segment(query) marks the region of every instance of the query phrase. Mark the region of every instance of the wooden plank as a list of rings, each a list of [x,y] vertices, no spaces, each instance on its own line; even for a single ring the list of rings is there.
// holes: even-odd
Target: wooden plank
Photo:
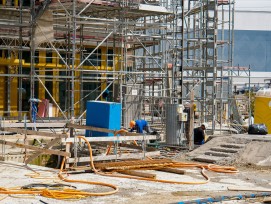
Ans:
[[[41,152],[43,151],[39,151],[37,152],[36,152],[25,161],[25,164],[28,164],[29,163],[43,153]],[[50,148],[58,142],[61,140],[58,138],[57,138],[51,141],[43,148],[48,149]]]
[[[56,123],[26,123],[26,127],[30,127],[45,128],[61,128],[65,127],[66,123],[60,123],[54,122]],[[1,126],[2,127],[20,128],[24,128],[25,126],[25,124],[23,123],[2,123]]]
[[[129,144],[121,143],[120,142],[119,147],[124,147],[132,149],[135,149],[142,150],[142,146],[140,145],[137,146],[133,144]],[[152,151],[156,151],[157,149],[158,148],[150,147],[146,147],[146,151],[149,151],[147,152]]]
[[[118,131],[120,130],[112,130],[104,128],[95,127],[91,126],[80,125],[72,124],[68,123],[70,124],[67,124],[67,127],[71,128],[80,129],[91,130],[99,132],[113,133],[114,134]],[[141,135],[141,134],[130,132],[125,132],[127,133],[123,133],[120,135],[133,136]]]
[[[118,171],[119,173],[129,175],[141,177],[147,178],[156,179],[156,175],[154,174],[142,172],[131,170],[126,170],[124,171]]]
[[[144,154],[142,153],[132,153],[130,154],[123,154],[119,155],[116,157],[116,155],[97,156],[94,156],[93,159],[95,161],[100,161],[113,160],[117,158],[117,159],[121,160],[122,159],[142,159],[144,156]],[[160,155],[160,151],[155,151],[153,152],[147,152],[146,151],[145,156],[159,156]],[[78,162],[89,162],[90,160],[90,158],[88,157],[79,157],[78,160]],[[74,162],[74,158],[69,158],[67,161],[67,163],[72,163]]]
[[[30,130],[23,129],[17,128],[1,128],[1,131],[14,132],[22,134],[37,135],[48,137],[59,138],[67,138],[67,134],[60,134],[45,132]]]
[[[170,168],[161,168],[163,169],[158,169],[156,170],[170,173],[181,174],[181,175],[185,174],[185,171],[180,169]]]
[[[12,146],[20,148],[24,148],[33,150],[37,151],[41,151],[42,153],[49,154],[59,155],[64,156],[69,156],[70,158],[71,154],[66,152],[55,150],[39,148],[39,147],[28,145],[20,143],[16,143],[2,140],[0,140],[0,143],[6,145]]]
[[[228,190],[235,191],[246,191],[261,192],[271,192],[271,189],[263,188],[259,187],[261,188],[253,187],[254,188],[250,187],[246,187],[232,186],[233,187],[228,187]]]
[[[14,140],[12,141],[16,140],[15,141],[22,139],[25,139],[25,136],[23,135],[17,134],[19,135],[2,135],[1,134],[0,139],[11,141]],[[44,136],[36,135],[27,135],[27,136],[26,140],[41,139],[47,140],[51,140],[53,138]]]
[[[140,168],[157,167],[161,166],[162,169],[165,165],[166,165],[174,163],[171,159],[153,159],[151,160],[136,160],[122,161],[104,162],[95,162],[95,165],[96,169],[107,170],[125,170],[121,167],[125,167]]]
[[[113,133],[114,135],[115,131],[116,130],[105,129],[107,128],[101,128],[90,126],[82,125],[78,125],[69,123],[68,125],[67,123],[67,127],[70,128],[83,129],[87,130],[91,130],[100,132]]]
[[[102,137],[86,137],[86,139],[90,142],[110,142],[125,141],[142,140],[149,140],[156,139],[156,135],[148,135],[144,136],[140,135],[142,136],[122,136]],[[62,139],[63,144],[64,143],[66,142],[74,143],[74,138],[68,138],[66,139]],[[84,140],[80,140],[80,142],[84,142]],[[77,139],[77,142],[79,142],[79,139]]]

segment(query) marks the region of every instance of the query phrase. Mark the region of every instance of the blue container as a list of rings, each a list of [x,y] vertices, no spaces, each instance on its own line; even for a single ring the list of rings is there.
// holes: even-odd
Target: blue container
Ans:
[[[86,124],[87,126],[91,126],[110,129],[115,130],[119,130],[121,126],[121,105],[120,103],[101,101],[88,101],[87,104],[86,120]],[[95,137],[100,136],[114,136],[113,133],[107,133],[88,130],[86,130],[86,137],[90,137],[91,136]]]

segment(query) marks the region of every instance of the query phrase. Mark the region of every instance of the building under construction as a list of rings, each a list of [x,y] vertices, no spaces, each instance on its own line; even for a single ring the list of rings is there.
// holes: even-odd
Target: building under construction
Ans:
[[[233,2],[227,0],[169,1],[56,1],[8,1],[2,1],[1,10],[1,90],[2,94],[1,103],[1,113],[2,117],[22,120],[24,114],[28,116],[34,99],[47,99],[54,105],[50,117],[60,117],[66,120],[75,119],[84,119],[87,100],[103,100],[119,102],[123,105],[123,118],[122,123],[125,127],[130,119],[151,116],[151,123],[155,123],[155,115],[163,124],[166,104],[183,104],[191,101],[190,92],[194,91],[195,101],[201,122],[206,121],[213,123],[213,130],[216,123],[228,118],[231,111],[228,107],[231,102],[232,94],[231,76],[233,40],[233,20],[234,6]],[[109,92],[106,98],[102,96],[105,91]]]
[[[0,185],[1,203],[32,203],[34,199],[42,203],[58,203],[57,199],[71,200],[77,203],[174,203],[202,203],[229,200],[270,196],[270,171],[262,169],[271,167],[271,157],[270,138],[266,135],[271,129],[271,102],[271,90],[251,90],[250,75],[250,67],[234,66],[234,26],[235,0],[229,0],[30,0],[2,0],[0,7],[0,88],[1,92],[0,105],[0,147]],[[237,91],[233,82],[236,76],[249,80],[247,89]],[[253,194],[237,195],[233,191],[253,191]],[[202,136],[201,143],[197,143],[198,133]],[[229,165],[242,166],[241,170]],[[184,198],[193,200],[178,201]],[[266,193],[255,193],[255,190]]]

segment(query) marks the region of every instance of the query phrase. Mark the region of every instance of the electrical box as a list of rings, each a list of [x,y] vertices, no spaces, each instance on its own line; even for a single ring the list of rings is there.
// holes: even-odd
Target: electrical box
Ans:
[[[87,102],[86,125],[91,126],[102,128],[104,128],[114,130],[118,130],[120,129],[121,121],[121,105],[120,103],[101,101],[87,101]],[[88,137],[91,136],[95,137],[100,136],[114,136],[114,134],[112,133],[107,133],[89,130],[86,130],[86,134],[84,134]]]
[[[184,112],[180,113],[179,114],[179,121],[186,122],[188,119],[188,114]]]
[[[178,105],[177,109],[177,113],[180,113],[178,114],[183,113],[184,107],[181,103],[180,105]]]

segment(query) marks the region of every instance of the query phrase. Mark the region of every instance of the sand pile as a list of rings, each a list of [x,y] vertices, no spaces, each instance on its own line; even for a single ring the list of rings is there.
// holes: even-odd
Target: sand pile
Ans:
[[[267,142],[251,141],[250,143],[246,145],[246,146],[240,154],[238,160],[237,158],[236,163],[247,164],[249,164],[261,167],[271,167],[271,142]]]

